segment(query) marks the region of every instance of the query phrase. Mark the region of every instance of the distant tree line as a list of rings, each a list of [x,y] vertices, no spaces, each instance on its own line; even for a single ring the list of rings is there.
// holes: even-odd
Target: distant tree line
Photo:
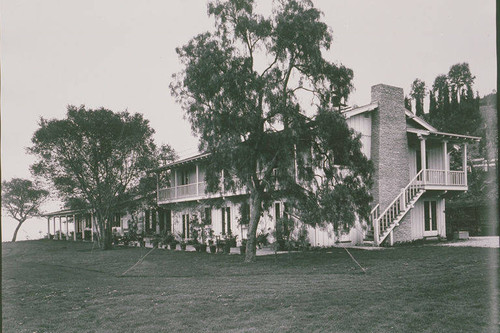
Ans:
[[[464,62],[451,66],[447,74],[438,75],[435,79],[431,88],[427,88],[425,82],[417,78],[412,83],[409,95],[405,99],[405,107],[412,112],[412,102],[415,103],[415,113],[427,121],[440,131],[481,137],[479,144],[472,145],[469,150],[469,159],[480,158],[490,159],[492,149],[491,138],[487,138],[487,128],[495,125],[488,122],[481,112],[481,105],[486,104],[497,109],[496,100],[496,94],[487,96],[481,100],[478,92],[474,93],[474,82],[476,77],[471,73],[469,64]],[[467,229],[473,232],[480,232],[481,228],[479,218],[484,207],[488,206],[490,198],[497,198],[498,194],[491,185],[487,171],[477,168],[472,168],[469,160],[469,191],[453,195],[448,199],[446,214],[450,231],[457,229]],[[429,95],[429,109],[427,113],[424,112],[423,104],[424,98]]]

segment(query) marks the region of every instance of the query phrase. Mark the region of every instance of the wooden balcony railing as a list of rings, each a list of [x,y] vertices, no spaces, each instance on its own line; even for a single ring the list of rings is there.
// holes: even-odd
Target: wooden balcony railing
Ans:
[[[158,192],[158,202],[170,202],[190,198],[202,199],[205,197],[209,197],[213,198],[225,195],[241,194],[246,193],[246,188],[242,187],[234,192],[230,191],[225,191],[213,193],[205,193],[206,186],[206,182],[198,182],[200,183],[195,183],[184,185],[175,186],[167,188],[160,189]]]
[[[422,173],[420,174],[417,180],[426,185],[449,186],[467,186],[466,177],[464,171],[450,171],[431,169],[427,169]]]
[[[205,186],[207,185],[203,182],[195,183],[183,185],[160,189],[158,193],[158,201],[162,202],[163,201],[168,201],[176,199],[179,199],[191,197],[201,196],[205,194]]]

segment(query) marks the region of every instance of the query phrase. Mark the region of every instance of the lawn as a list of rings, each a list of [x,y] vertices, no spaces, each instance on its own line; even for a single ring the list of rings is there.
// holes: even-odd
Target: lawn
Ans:
[[[243,264],[241,256],[161,250],[155,250],[125,275],[121,275],[150,249],[138,248],[119,248],[108,251],[95,250],[90,243],[41,240],[2,244],[2,324],[4,332],[310,332],[477,332],[490,330],[490,257],[498,255],[498,249],[437,247],[433,246],[403,247],[374,251],[350,250],[367,270],[364,274],[343,249],[259,257],[255,264]]]

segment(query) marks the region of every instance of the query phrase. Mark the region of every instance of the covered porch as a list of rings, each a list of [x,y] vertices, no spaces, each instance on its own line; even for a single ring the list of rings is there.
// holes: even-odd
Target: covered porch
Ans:
[[[429,131],[409,128],[408,133],[410,160],[410,179],[414,179],[416,183],[426,190],[447,190],[466,191],[468,188],[467,173],[467,144],[479,141],[480,138],[476,137]]]
[[[55,211],[42,216],[47,218],[47,238],[61,240],[71,240],[75,241],[78,240],[93,241],[95,232],[95,218],[93,214],[85,210],[78,210],[64,209],[66,210]]]

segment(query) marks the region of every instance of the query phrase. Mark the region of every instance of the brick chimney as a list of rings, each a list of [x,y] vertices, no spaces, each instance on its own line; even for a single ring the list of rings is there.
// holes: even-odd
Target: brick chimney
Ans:
[[[374,183],[372,193],[375,204],[379,203],[382,211],[391,203],[400,192],[409,182],[409,153],[406,129],[406,120],[404,104],[404,93],[402,88],[379,84],[371,87],[371,98],[372,102],[378,102],[378,108],[372,114],[372,135],[371,158],[375,168],[374,177]]]

